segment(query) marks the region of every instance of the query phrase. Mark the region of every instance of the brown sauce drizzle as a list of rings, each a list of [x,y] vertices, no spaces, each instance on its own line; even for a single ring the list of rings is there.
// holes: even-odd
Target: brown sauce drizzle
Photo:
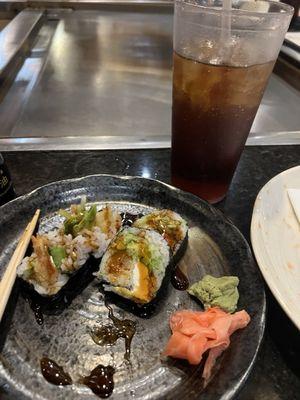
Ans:
[[[183,291],[183,290],[187,290],[189,286],[189,281],[187,277],[178,266],[175,269],[173,274],[171,278],[171,282],[173,286],[175,289]]]
[[[35,319],[38,325],[42,326],[44,322],[44,316],[40,305],[29,296],[28,293],[23,293],[23,297],[25,298],[26,302],[28,302],[30,307],[34,314]]]
[[[55,362],[52,360],[46,357],[45,357],[40,360],[41,371],[45,379],[49,382],[55,385],[60,386],[70,385],[72,384],[72,380],[69,374],[64,371],[64,369]]]
[[[123,212],[125,213],[121,213],[122,222],[122,226],[132,226],[133,223],[138,219],[144,216],[143,215],[142,213],[137,214],[133,214],[128,212]]]
[[[44,318],[43,314],[41,310],[41,306],[37,304],[32,302],[30,305],[34,313],[35,319],[38,325],[42,326],[44,322]]]
[[[91,371],[90,375],[83,377],[79,382],[89,387],[98,397],[105,398],[109,397],[112,393],[114,388],[114,384],[113,377],[115,370],[112,366],[107,366],[99,365]]]
[[[102,398],[108,398],[112,393],[114,388],[114,384],[113,377],[115,370],[112,366],[107,366],[99,365],[91,371],[90,375],[83,377],[78,382],[89,387],[93,392],[93,393]],[[72,379],[69,374],[64,371],[64,369],[51,359],[45,357],[40,360],[41,371],[45,379],[50,383],[59,386],[64,386],[72,384]]]
[[[134,335],[136,331],[136,324],[134,321],[127,319],[122,320],[114,316],[112,308],[105,301],[105,305],[109,311],[109,317],[112,321],[114,325],[108,325],[93,329],[90,334],[94,342],[99,345],[113,345],[120,338],[125,338],[125,350],[124,359],[130,362],[131,347],[131,343]]]

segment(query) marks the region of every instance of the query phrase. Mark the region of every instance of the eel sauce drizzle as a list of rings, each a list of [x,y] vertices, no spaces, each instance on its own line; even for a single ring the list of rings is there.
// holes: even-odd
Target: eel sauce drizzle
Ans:
[[[35,319],[38,325],[42,326],[44,322],[44,318],[43,314],[41,310],[41,306],[36,303],[32,302],[31,301],[30,306],[34,314]]]
[[[91,371],[90,375],[83,377],[79,380],[79,383],[83,384],[91,389],[98,397],[105,398],[109,397],[112,393],[114,388],[114,383],[113,376],[116,370],[111,366],[107,366],[99,365]],[[46,357],[40,359],[41,371],[45,379],[50,383],[59,386],[64,386],[72,384],[72,379],[68,373],[64,371],[63,367],[59,366],[56,362]]]
[[[105,302],[105,305],[109,311],[108,317],[113,321],[113,325],[105,325],[98,328],[93,329],[90,334],[94,342],[98,345],[113,345],[120,338],[125,338],[125,351],[124,358],[126,361],[130,361],[131,347],[131,343],[134,335],[136,331],[136,322],[128,319],[123,320],[118,318],[114,315],[112,307]]]
[[[56,362],[50,359],[50,358],[45,357],[40,360],[41,371],[45,379],[49,382],[55,385],[60,386],[72,385],[72,380],[69,374],[64,371],[63,367],[59,366]]]
[[[189,281],[185,274],[183,273],[181,269],[177,266],[174,271],[171,278],[171,282],[173,286],[175,289],[183,291],[183,290],[187,290],[189,286]]]
[[[89,387],[98,397],[105,398],[109,397],[112,393],[114,388],[114,382],[113,378],[115,371],[113,367],[109,365],[107,366],[99,365],[91,371],[90,375],[83,377],[79,382]]]

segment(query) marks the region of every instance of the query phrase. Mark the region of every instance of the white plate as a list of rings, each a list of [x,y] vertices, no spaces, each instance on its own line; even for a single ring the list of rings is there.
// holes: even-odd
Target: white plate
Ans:
[[[288,196],[287,189],[293,188],[300,189],[300,166],[297,166],[281,173],[273,178],[262,188],[257,197],[254,207],[251,225],[251,240],[257,262],[266,281],[274,295],[286,313],[300,330],[300,226]]]

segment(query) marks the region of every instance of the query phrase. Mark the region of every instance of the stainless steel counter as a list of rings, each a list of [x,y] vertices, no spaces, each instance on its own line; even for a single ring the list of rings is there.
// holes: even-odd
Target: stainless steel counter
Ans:
[[[0,149],[73,149],[159,147],[168,147],[170,143],[172,42],[172,7],[165,7],[136,5],[134,9],[120,6],[110,9],[104,6],[98,11],[61,10],[48,12],[47,17],[28,56],[0,105]],[[250,134],[248,144],[281,143],[300,143],[300,115],[299,111],[300,93],[273,74],[270,81]]]

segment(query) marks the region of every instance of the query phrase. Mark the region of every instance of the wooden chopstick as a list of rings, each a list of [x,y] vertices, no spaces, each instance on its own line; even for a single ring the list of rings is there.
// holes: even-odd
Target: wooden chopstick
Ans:
[[[17,270],[18,265],[20,264],[24,256],[30,241],[38,220],[40,214],[40,210],[38,208],[32,219],[27,226],[22,235],[15,250],[3,276],[0,283],[0,322],[2,317],[10,295],[13,286],[16,278]]]

